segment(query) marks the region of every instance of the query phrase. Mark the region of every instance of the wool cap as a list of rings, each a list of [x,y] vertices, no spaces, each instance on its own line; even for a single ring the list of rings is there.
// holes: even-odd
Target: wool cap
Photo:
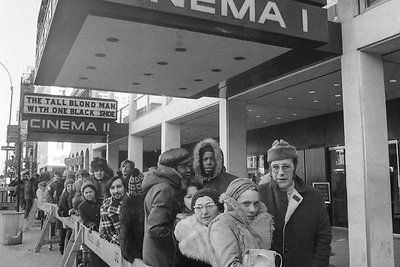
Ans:
[[[249,179],[247,178],[237,178],[230,183],[226,190],[224,194],[236,200],[246,191],[253,188],[255,189],[257,188],[256,184]]]
[[[89,187],[92,188],[95,193],[97,192],[97,190],[94,184],[92,183],[94,182],[86,181],[88,182],[84,182],[82,185],[81,190],[82,195],[84,192],[85,188]]]
[[[219,201],[219,194],[216,190],[208,188],[203,188],[198,191],[193,195],[191,203],[191,208],[193,209],[198,198],[206,196],[210,197],[214,202],[217,206],[218,210],[222,212],[223,210],[223,206]]]
[[[276,160],[293,159],[298,158],[298,154],[296,148],[292,146],[287,142],[281,139],[282,140],[275,140],[272,145],[272,147],[268,150],[267,155],[267,159],[268,163],[269,163]]]
[[[189,162],[191,158],[188,151],[186,149],[182,148],[175,148],[166,151],[162,154],[161,155],[159,159],[159,164],[170,167],[175,167],[175,166]]]
[[[68,187],[67,186],[67,185],[72,184],[74,184],[75,181],[72,179],[66,179],[64,183],[64,188]]]

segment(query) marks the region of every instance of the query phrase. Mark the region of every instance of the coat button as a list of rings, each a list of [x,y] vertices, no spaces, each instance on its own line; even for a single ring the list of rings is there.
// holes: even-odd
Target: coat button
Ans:
[[[285,247],[284,252],[287,253],[288,251],[287,247],[286,249]]]

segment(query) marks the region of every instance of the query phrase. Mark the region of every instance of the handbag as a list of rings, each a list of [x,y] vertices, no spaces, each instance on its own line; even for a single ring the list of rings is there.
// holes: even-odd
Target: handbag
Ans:
[[[280,267],[282,267],[282,258],[280,254],[272,250],[262,249],[247,249],[244,255],[243,262],[243,266],[250,267],[275,267],[275,257],[278,256],[281,258],[280,263]]]

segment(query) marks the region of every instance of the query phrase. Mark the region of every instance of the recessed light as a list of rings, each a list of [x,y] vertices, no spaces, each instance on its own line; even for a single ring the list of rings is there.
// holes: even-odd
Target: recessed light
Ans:
[[[98,68],[94,66],[93,66],[88,66],[85,68],[92,70],[94,70]]]
[[[341,97],[341,94],[335,94],[334,97],[336,98]]]
[[[276,117],[277,120],[281,120],[283,118],[281,117]]]
[[[106,57],[106,54],[102,53],[96,53],[95,56],[98,57]]]
[[[339,83],[334,83],[333,86],[336,87],[340,87],[342,85]]]
[[[203,79],[196,79],[193,81],[199,82],[203,81]]]
[[[336,102],[336,105],[340,105],[342,104],[338,102],[337,104]]]
[[[292,116],[297,116],[297,114],[296,113],[292,113]]]
[[[138,82],[132,82],[132,85],[140,85],[140,83]]]
[[[221,72],[221,69],[212,69],[212,72]]]
[[[315,90],[311,90],[307,92],[310,94],[315,94],[317,92]]]
[[[180,52],[184,52],[188,49],[184,48],[175,48],[175,51]]]
[[[185,87],[180,87],[179,90],[187,90],[187,88]]]
[[[142,75],[147,76],[152,76],[154,74],[152,73],[145,73]]]
[[[113,43],[118,42],[119,42],[119,39],[117,38],[109,37],[111,38],[107,38],[106,40]]]
[[[88,78],[86,77],[79,77],[80,80],[88,80]]]
[[[168,62],[162,61],[157,63],[159,65],[168,65]]]
[[[266,123],[268,122],[264,120],[264,121],[261,122]]]
[[[254,110],[250,109],[247,111],[251,112]]]
[[[313,103],[318,103],[320,101],[318,100],[313,100]]]
[[[395,79],[392,79],[387,82],[391,83],[395,83],[399,80]]]
[[[289,100],[293,100],[295,98],[291,97],[286,98]]]
[[[256,115],[257,119],[258,118],[262,117],[260,115]]]
[[[241,60],[245,60],[247,58],[240,56],[236,57],[235,56],[234,60],[241,61]]]

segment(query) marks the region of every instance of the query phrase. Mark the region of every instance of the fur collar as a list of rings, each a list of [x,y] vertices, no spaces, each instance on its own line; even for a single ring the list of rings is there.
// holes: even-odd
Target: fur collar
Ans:
[[[208,239],[208,228],[198,222],[194,214],[180,221],[176,226],[174,233],[179,243],[180,252],[187,257],[204,262],[211,264],[213,266],[218,266],[218,264],[214,254],[211,249]]]
[[[210,180],[214,178],[220,174],[224,169],[223,164],[223,155],[221,150],[218,144],[215,140],[211,138],[208,138],[198,142],[193,151],[193,166],[195,174],[195,176],[201,178],[201,180]],[[206,178],[201,166],[202,166],[201,160],[200,157],[200,150],[207,146],[211,146],[214,151],[214,155],[216,164],[212,177],[208,178]]]

